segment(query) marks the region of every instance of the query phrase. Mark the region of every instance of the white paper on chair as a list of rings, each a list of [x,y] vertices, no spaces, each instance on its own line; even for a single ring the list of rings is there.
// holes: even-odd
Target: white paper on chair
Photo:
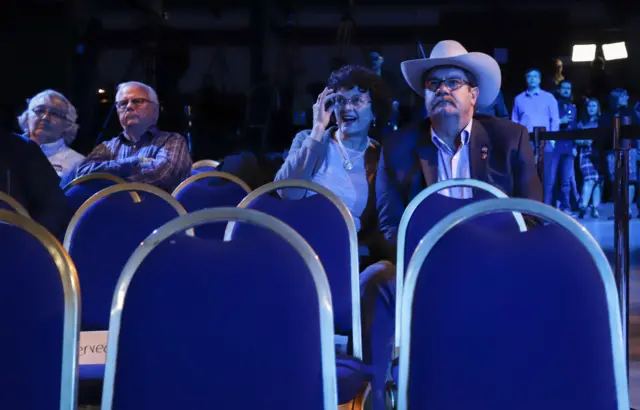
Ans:
[[[86,332],[80,332],[79,349],[79,365],[101,364],[105,364],[106,360],[108,331],[88,331]]]

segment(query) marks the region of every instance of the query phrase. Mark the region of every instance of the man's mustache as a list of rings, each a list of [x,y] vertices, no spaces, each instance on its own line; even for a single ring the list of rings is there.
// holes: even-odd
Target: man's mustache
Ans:
[[[432,103],[432,107],[434,107],[434,108],[440,105],[445,103],[449,103],[456,107],[456,101],[450,98],[442,98],[437,100]]]

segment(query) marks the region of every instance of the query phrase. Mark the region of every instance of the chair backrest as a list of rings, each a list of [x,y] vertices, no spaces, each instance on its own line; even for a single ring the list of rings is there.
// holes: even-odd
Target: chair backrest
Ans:
[[[107,330],[112,295],[120,273],[130,255],[151,232],[165,223],[186,213],[183,207],[165,191],[151,185],[126,183],[112,186],[100,191],[84,203],[72,218],[65,235],[64,246],[75,262],[82,284],[82,330]],[[137,201],[132,200],[130,193],[136,194]],[[138,192],[143,194],[142,200]]]
[[[595,239],[573,218],[542,203],[526,199],[491,199],[469,205],[450,214],[433,227],[418,246],[408,266],[401,314],[398,408],[443,408],[511,409],[629,409],[625,353],[617,291],[610,265]],[[464,223],[470,219],[484,214],[514,211],[533,215],[553,223],[524,232],[492,232]],[[455,243],[461,254],[454,258],[448,251]]]
[[[353,356],[362,359],[362,336],[361,329],[358,242],[354,220],[346,205],[333,193],[324,187],[309,181],[292,179],[273,182],[256,189],[241,202],[237,207],[259,210],[280,219],[298,232],[311,246],[318,255],[328,278],[334,302],[334,320],[337,333],[351,333],[353,341]],[[224,239],[251,237],[258,238],[263,233],[251,226],[228,223]],[[301,199],[287,200],[270,194],[287,189],[304,189],[314,194]]]
[[[321,264],[310,246],[292,229],[277,219],[257,211],[234,208],[214,208],[195,212],[171,221],[150,235],[135,251],[123,269],[113,300],[103,392],[102,409],[123,408],[150,408],[337,409],[336,368],[330,290]],[[221,220],[252,224],[272,233],[269,242],[262,243],[252,239],[225,241],[175,235],[189,228]]]
[[[187,212],[191,212],[208,208],[237,206],[242,200],[251,190],[249,186],[239,178],[229,173],[228,172],[203,172],[193,175],[185,180],[174,190],[172,194],[185,208]],[[225,225],[221,223],[209,224],[195,228],[196,235],[201,238],[222,239],[224,233]]]
[[[77,178],[72,181],[63,188],[63,190],[68,201],[70,209],[74,212],[79,209],[81,205],[93,195],[101,190],[116,184],[127,183],[124,179],[108,173],[94,173]]]
[[[485,182],[472,179],[452,179],[438,182],[429,186],[418,194],[409,204],[403,214],[398,228],[396,264],[396,300],[401,300],[406,269],[405,264],[410,258],[419,242],[432,227],[450,213],[472,203],[489,198],[509,198],[506,194],[497,188]],[[514,212],[513,217],[503,214],[484,216],[473,221],[473,223],[493,230],[504,229],[526,231],[526,227],[522,214]],[[475,195],[469,199],[460,199],[445,196],[437,193],[453,187],[465,187],[474,188]],[[396,323],[400,323],[400,304],[396,303]],[[396,330],[395,347],[399,347],[399,335]]]
[[[73,262],[57,240],[44,228],[29,218],[10,211],[0,210],[0,248],[2,252],[2,285],[0,289],[0,314],[4,331],[0,341],[2,384],[0,388],[0,409],[48,409],[75,410],[77,405],[79,322],[79,285]]]
[[[208,159],[204,159],[202,160],[196,161],[192,166],[192,172],[195,171],[201,172],[204,171],[216,171],[217,168],[220,164],[220,162],[215,160]]]
[[[16,199],[9,195],[3,192],[0,192],[0,210],[6,210],[16,212],[24,216],[29,217],[29,213]]]

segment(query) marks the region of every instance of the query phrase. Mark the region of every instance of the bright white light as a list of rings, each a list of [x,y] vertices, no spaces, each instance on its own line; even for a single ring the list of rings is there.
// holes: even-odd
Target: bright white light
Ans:
[[[104,94],[105,92],[105,90],[103,89],[98,89],[98,93],[100,94]]]
[[[625,42],[616,42],[618,43],[603,44],[602,49],[603,47],[603,53],[606,60],[627,59],[628,55]]]
[[[587,62],[595,60],[596,48],[596,44],[587,44],[585,45],[573,45],[572,60],[574,62]]]

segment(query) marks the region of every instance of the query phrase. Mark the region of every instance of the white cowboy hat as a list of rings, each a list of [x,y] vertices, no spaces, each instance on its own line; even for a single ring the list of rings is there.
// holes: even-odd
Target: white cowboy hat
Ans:
[[[470,72],[475,76],[479,90],[479,95],[476,108],[482,108],[491,105],[498,95],[501,85],[501,70],[495,59],[486,54],[478,52],[468,52],[459,42],[452,40],[444,40],[436,44],[428,58],[410,60],[401,62],[401,70],[408,85],[418,94],[424,97],[424,84],[421,78],[425,72],[437,66],[454,66],[462,68]]]

